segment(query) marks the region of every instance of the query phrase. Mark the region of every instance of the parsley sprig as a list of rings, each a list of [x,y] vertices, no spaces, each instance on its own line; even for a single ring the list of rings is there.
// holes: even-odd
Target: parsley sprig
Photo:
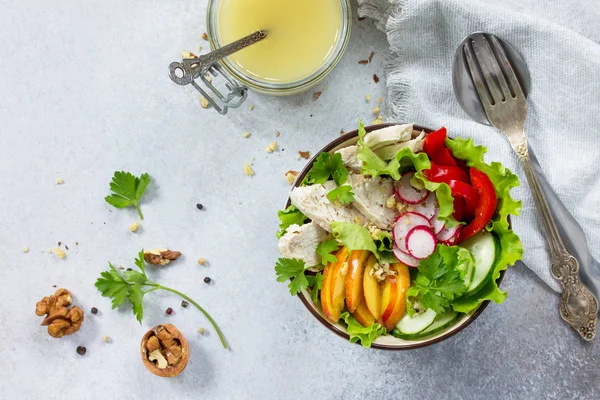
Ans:
[[[327,196],[330,201],[338,201],[343,205],[350,204],[354,199],[354,193],[351,191],[352,187],[344,184],[347,180],[349,172],[344,165],[341,155],[338,153],[331,154],[327,152],[322,152],[314,162],[312,168],[305,181],[306,184],[322,184],[332,177],[338,187],[330,191]]]
[[[134,205],[141,219],[144,220],[139,204],[139,202],[147,187],[150,182],[150,177],[146,172],[139,177],[136,177],[128,172],[120,171],[116,171],[110,184],[110,188],[113,194],[105,197],[105,201],[117,208],[123,208]]]
[[[109,261],[109,270],[102,272],[101,277],[97,279],[95,286],[101,292],[102,296],[107,297],[112,299],[112,308],[114,309],[125,302],[127,300],[131,303],[135,317],[141,323],[143,316],[143,299],[145,294],[158,290],[164,290],[176,294],[195,306],[209,321],[217,333],[224,348],[227,349],[227,344],[223,335],[216,323],[212,318],[201,306],[188,296],[174,289],[159,284],[148,279],[145,269],[144,258],[144,253],[142,249],[135,260],[135,264],[139,270],[125,270],[122,275]]]
[[[315,305],[318,301],[318,291],[322,288],[323,276],[320,272],[313,276],[304,274],[308,269],[303,260],[284,258],[279,258],[275,266],[276,273],[278,282],[285,282],[290,279],[288,286],[291,296],[295,295],[308,287],[312,287],[311,297]]]
[[[321,265],[325,265],[330,262],[336,262],[337,258],[331,253],[339,249],[340,245],[335,239],[331,239],[320,243],[317,247],[316,253],[321,256]]]

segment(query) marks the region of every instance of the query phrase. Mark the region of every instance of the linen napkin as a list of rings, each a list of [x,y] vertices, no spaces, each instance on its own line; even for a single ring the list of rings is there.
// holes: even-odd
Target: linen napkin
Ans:
[[[598,260],[600,252],[600,71],[600,0],[584,0],[540,1],[536,0],[464,0],[358,0],[360,16],[373,18],[378,27],[386,33],[391,51],[386,70],[388,92],[386,121],[413,122],[434,128],[445,126],[451,136],[471,137],[488,148],[487,161],[499,161],[519,175],[522,186],[513,191],[514,197],[523,201],[521,216],[513,218],[513,226],[524,244],[523,262],[556,292],[561,288],[550,274],[550,260],[543,229],[523,171],[507,140],[493,128],[478,124],[463,112],[455,98],[452,86],[451,72],[454,53],[463,38],[474,31],[490,32],[511,43],[523,56],[529,67],[532,81],[528,102],[528,115],[525,128],[526,134],[550,183],[571,213],[582,226],[593,256]]]

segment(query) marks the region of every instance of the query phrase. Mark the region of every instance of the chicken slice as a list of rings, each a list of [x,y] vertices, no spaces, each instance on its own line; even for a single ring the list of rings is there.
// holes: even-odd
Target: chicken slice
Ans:
[[[358,150],[358,146],[354,145],[353,146],[349,146],[341,149],[335,152],[340,154],[344,163],[344,166],[348,168],[352,172],[357,173],[361,173],[362,167],[362,161],[357,158]]]
[[[377,156],[386,161],[391,160],[401,149],[405,148],[409,148],[413,153],[417,153],[423,150],[425,134],[424,131],[415,138],[411,140],[404,142],[385,146],[378,149],[374,151]]]
[[[364,139],[365,145],[375,151],[376,150],[383,147],[401,142],[405,142],[411,139],[413,130],[413,124],[406,124],[402,125],[396,125],[373,131],[367,134]]]
[[[303,260],[307,266],[314,266],[321,263],[321,257],[316,253],[317,245],[330,237],[330,234],[314,222],[310,222],[301,226],[294,224],[288,227],[285,234],[279,240],[278,245],[279,251],[283,257]]]
[[[295,206],[305,215],[328,232],[332,232],[331,223],[335,221],[346,222],[357,222],[364,223],[365,219],[361,212],[351,206],[337,206],[327,198],[327,194],[338,186],[332,181],[328,181],[323,184],[318,184],[307,186],[294,188],[290,194],[291,203]]]
[[[392,179],[379,177],[374,178],[369,176],[350,174],[348,177],[348,182],[352,187],[354,194],[354,199],[353,206],[357,209],[371,222],[380,229],[391,230],[398,214],[395,208],[388,208],[386,205],[387,201],[393,194],[394,187]]]

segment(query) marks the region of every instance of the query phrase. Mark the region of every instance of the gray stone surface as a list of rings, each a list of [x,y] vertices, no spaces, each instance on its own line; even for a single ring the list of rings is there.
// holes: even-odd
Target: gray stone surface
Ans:
[[[374,84],[370,75],[381,72],[386,38],[368,21],[355,21],[350,47],[340,65],[324,83],[322,96],[315,102],[310,93],[283,99],[252,94],[246,106],[223,117],[201,108],[193,90],[176,87],[166,76],[166,67],[183,49],[194,50],[204,29],[205,1],[113,0],[77,2],[0,0],[0,240],[3,255],[0,270],[2,342],[0,399],[134,399],[191,398],[226,399],[364,399],[368,398],[591,399],[600,397],[599,344],[582,342],[557,316],[557,298],[523,267],[509,269],[503,286],[510,294],[504,305],[492,305],[469,328],[437,346],[409,352],[375,351],[345,342],[321,326],[274,278],[276,210],[284,204],[288,187],[282,175],[289,169],[300,169],[305,161],[296,159],[298,149],[314,152],[338,135],[339,129],[353,129],[361,117],[370,123],[373,105],[363,100],[368,92],[375,98],[384,93],[384,81]],[[145,301],[146,315],[141,327],[127,308],[111,311],[109,301],[101,297],[92,284],[109,261],[127,267],[139,249],[164,246],[181,250],[185,256],[169,267],[149,271],[150,276],[189,294],[208,309],[227,336],[231,351],[224,351],[206,320],[195,309],[181,309],[179,298],[152,292]],[[192,354],[187,369],[176,379],[159,379],[143,369],[138,348],[142,335],[150,327],[163,322],[175,323],[189,340]],[[80,333],[58,340],[49,337],[33,312],[36,301],[54,291],[53,284],[70,289],[87,314]],[[118,169],[150,173],[153,180],[142,206],[146,218],[138,234],[129,232],[128,225],[137,220],[134,209],[114,210],[103,201],[112,172]],[[65,261],[45,251],[60,241],[70,246]],[[241,167],[253,157],[256,177],[246,178]],[[376,53],[372,66],[357,65],[372,49]],[[281,148],[269,155],[264,148],[275,139]],[[84,358],[74,352],[78,344],[89,349]],[[196,265],[198,256],[210,260],[207,268]],[[201,281],[205,275],[214,279],[209,287]],[[97,316],[88,312],[92,305],[101,309]],[[208,333],[201,337],[195,330],[206,326]],[[163,312],[168,306],[176,311],[168,318]],[[111,335],[111,343],[102,343],[101,335]],[[248,140],[240,135],[247,130],[253,134]],[[196,210],[196,202],[206,205],[203,211]]]

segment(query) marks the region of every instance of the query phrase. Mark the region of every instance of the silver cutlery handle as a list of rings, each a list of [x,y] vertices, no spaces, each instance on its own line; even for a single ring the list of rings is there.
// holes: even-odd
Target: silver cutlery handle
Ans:
[[[524,136],[516,143],[511,139],[511,144],[516,152],[522,164],[535,201],[543,222],[551,255],[551,273],[561,284],[563,291],[560,304],[560,311],[562,318],[576,330],[586,340],[590,341],[595,337],[597,323],[598,301],[595,297],[579,280],[579,264],[576,258],[567,251],[561,238],[537,176],[530,159],[526,140]]]

